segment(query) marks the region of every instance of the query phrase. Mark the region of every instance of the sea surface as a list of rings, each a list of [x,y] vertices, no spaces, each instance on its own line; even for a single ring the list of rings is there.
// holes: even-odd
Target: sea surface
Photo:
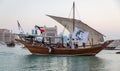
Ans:
[[[4,45],[0,45],[0,71],[120,71],[120,54],[115,54],[115,52],[120,51],[120,50],[104,50],[100,52],[100,53],[95,56],[60,56],[50,55],[52,56],[46,55],[47,56],[39,55],[32,55],[27,49],[23,48],[22,47],[24,46],[7,47]]]

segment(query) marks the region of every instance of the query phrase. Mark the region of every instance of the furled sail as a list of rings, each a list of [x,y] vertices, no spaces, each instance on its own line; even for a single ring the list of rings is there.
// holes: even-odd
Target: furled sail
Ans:
[[[99,43],[99,42],[103,42],[104,40],[103,35],[104,37],[104,35],[92,28],[86,24],[79,20],[75,19],[75,27],[76,27],[82,30],[82,31],[86,31],[90,33],[89,34],[87,44],[93,45]],[[55,20],[65,27],[66,27],[67,30],[71,33],[73,33],[73,19],[68,18],[60,17],[50,15],[46,15],[48,16]]]

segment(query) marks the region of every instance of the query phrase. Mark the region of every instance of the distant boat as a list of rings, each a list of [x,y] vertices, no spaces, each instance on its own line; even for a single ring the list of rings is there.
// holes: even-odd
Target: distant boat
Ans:
[[[15,46],[15,42],[13,41],[9,42],[8,42],[5,44],[9,47],[14,47]]]
[[[14,47],[15,46],[15,42],[13,38],[12,40],[12,29],[10,33],[9,41],[6,42],[6,45],[9,47]]]
[[[116,52],[116,54],[120,54],[120,52]]]
[[[113,50],[117,47],[108,47],[106,48],[104,49],[106,50]]]
[[[105,36],[94,29],[90,27],[86,24],[80,21],[81,20],[76,20],[75,17],[75,3],[73,3],[73,17],[72,19],[68,18],[59,17],[48,15],[48,16],[52,18],[64,26],[69,32],[75,36],[73,40],[72,36],[71,34],[70,42],[66,44],[66,43],[63,42],[63,41],[63,37],[47,37],[43,36],[43,41],[41,42],[36,42],[36,37],[38,36],[32,35],[26,35],[28,36],[23,35],[22,38],[20,35],[21,39],[17,39],[15,40],[23,44],[31,53],[36,54],[54,55],[82,55],[86,56],[87,55],[94,56],[109,45],[109,44],[113,42],[115,40],[110,40],[103,42],[105,43],[99,44],[98,43],[103,41],[103,36]],[[55,38],[60,38],[62,41],[62,42],[56,43],[52,43],[51,40],[52,38],[57,39]],[[78,46],[76,42],[73,41],[76,40],[83,40],[82,42],[82,46]],[[44,40],[46,37],[49,41],[50,42],[45,42]],[[88,38],[84,39],[83,37],[87,36],[88,34]],[[75,29],[75,28],[78,28],[77,33]],[[80,38],[81,33],[81,31],[83,35]],[[87,41],[85,44],[85,40]],[[87,31],[89,33],[86,33]],[[86,34],[84,35],[85,32]],[[67,45],[64,45],[65,44]]]
[[[118,48],[120,45],[120,40],[119,39],[115,39],[117,40],[113,40],[115,41],[113,42],[107,46],[108,47],[104,49],[108,50],[114,50],[118,49]]]

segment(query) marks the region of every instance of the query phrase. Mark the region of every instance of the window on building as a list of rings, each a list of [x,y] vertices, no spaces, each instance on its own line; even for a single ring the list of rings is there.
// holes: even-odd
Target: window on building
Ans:
[[[55,33],[47,33],[47,36],[55,36]]]

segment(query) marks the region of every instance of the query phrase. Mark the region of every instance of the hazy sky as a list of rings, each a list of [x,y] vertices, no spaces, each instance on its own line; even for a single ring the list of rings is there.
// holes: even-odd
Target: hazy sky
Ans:
[[[77,16],[76,18],[80,19],[82,21],[98,31],[105,35],[106,35],[105,39],[120,39],[120,0],[4,0],[0,0],[0,28],[6,28],[11,30],[16,33],[18,32],[17,21],[18,19],[25,32],[29,32],[30,33],[32,28],[37,24],[37,25],[44,26],[44,25],[48,26],[52,26],[57,25],[58,27],[58,31],[63,31],[63,27],[55,21],[52,19],[46,16],[46,14],[54,15],[57,16],[68,17],[69,14],[72,7],[72,5],[73,1],[75,1],[77,9]],[[64,32],[67,33],[69,32]]]

